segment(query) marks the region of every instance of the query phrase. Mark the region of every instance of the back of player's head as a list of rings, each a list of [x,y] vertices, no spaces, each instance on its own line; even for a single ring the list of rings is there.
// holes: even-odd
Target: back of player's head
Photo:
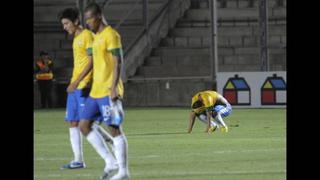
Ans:
[[[198,100],[194,102],[192,106],[192,109],[196,109],[203,106],[203,102],[200,100]]]
[[[91,11],[93,14],[97,16],[97,15],[101,15],[102,14],[102,10],[100,6],[96,3],[92,2],[93,3],[88,4],[86,8],[85,7],[85,12]]]
[[[59,20],[61,21],[63,19],[68,19],[73,22],[77,22],[75,21],[79,19],[79,13],[77,9],[73,8],[66,8],[68,9],[64,9],[58,16]]]

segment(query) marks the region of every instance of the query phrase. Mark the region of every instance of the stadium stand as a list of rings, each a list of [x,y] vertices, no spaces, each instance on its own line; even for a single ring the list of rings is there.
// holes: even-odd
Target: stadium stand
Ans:
[[[208,0],[176,0],[168,2],[167,0],[148,0],[149,30],[143,32],[142,0],[136,5],[137,0],[116,0],[109,3],[104,9],[107,21],[113,26],[117,26],[128,11],[135,7],[131,14],[119,28],[124,48],[126,52],[124,73],[125,89],[125,106],[188,106],[191,95],[201,90],[215,88],[215,83],[206,78],[210,72],[210,12]],[[218,50],[219,72],[246,71],[260,71],[259,50],[258,0],[219,0],[218,5]],[[34,60],[40,50],[45,49],[50,52],[55,62],[55,70],[56,80],[63,84],[70,78],[72,69],[72,52],[71,48],[72,40],[62,29],[57,19],[58,12],[64,8],[76,6],[75,0],[49,0],[45,1],[35,0],[34,25]],[[268,5],[269,23],[269,47],[270,70],[286,70],[286,0],[270,0]],[[61,85],[56,91],[57,106],[64,106],[64,95],[60,94],[65,85]]]

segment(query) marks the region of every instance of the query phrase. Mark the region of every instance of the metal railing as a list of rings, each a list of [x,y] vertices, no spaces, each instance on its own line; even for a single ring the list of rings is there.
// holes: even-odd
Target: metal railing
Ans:
[[[171,1],[169,0],[168,0],[159,11],[151,20],[149,23],[148,18],[149,20],[148,13],[148,9],[143,9],[144,13],[143,13],[145,17],[144,18],[144,27],[139,33],[136,37],[129,45],[125,50],[124,53],[125,58],[128,53],[134,46],[143,35],[148,32],[150,26],[152,26],[155,22],[166,9],[167,11],[168,6],[169,6]],[[148,5],[145,5],[144,8],[148,8]],[[146,1],[148,0],[143,0]]]
[[[139,6],[137,5],[141,4],[142,6],[142,21],[143,27],[141,28],[136,36],[129,44],[124,50],[124,55],[125,57],[132,48],[144,34],[144,33],[148,32],[149,27],[155,22],[155,21],[163,12],[169,5],[172,0],[167,0],[167,1],[161,8],[153,18],[149,22],[149,4],[148,0],[135,0],[134,3],[133,7],[119,20],[119,22],[114,25],[114,28],[118,30],[119,30],[132,14]],[[101,3],[100,4],[102,8],[102,11],[110,5],[110,3],[114,2],[114,0],[106,0]]]
[[[205,76],[190,76],[172,77],[142,77],[128,78],[128,81],[162,81],[179,80],[212,80],[213,76],[215,75],[211,74],[216,72],[210,72],[211,75]],[[150,23],[150,26],[154,23],[159,16],[169,7],[171,1],[169,0],[157,14],[152,20]],[[133,47],[134,43],[132,43],[129,47],[127,53]],[[142,31],[139,37],[140,37],[146,32]],[[137,40],[139,39],[138,37]]]

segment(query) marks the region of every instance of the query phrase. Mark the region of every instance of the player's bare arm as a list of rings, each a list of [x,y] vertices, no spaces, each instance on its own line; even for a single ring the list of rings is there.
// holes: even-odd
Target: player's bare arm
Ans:
[[[195,112],[192,111],[190,114],[189,122],[188,133],[191,133],[192,131],[193,125],[194,127],[195,117],[196,117]]]
[[[112,84],[111,89],[111,98],[114,102],[118,97],[117,86],[119,81],[121,72],[122,58],[122,50],[119,48],[111,50],[111,51],[113,55],[113,59],[115,63],[114,64],[114,71]]]
[[[205,131],[205,132],[209,133],[210,131],[211,125],[210,121],[211,123],[211,111],[207,110],[206,113],[207,123],[207,127]]]
[[[218,94],[217,95],[217,104],[220,104],[225,105],[230,104],[228,102],[222,95]]]

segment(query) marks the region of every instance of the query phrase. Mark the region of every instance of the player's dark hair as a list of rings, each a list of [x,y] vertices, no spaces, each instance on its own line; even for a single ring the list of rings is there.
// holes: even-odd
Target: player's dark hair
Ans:
[[[86,8],[85,7],[85,12],[90,11],[95,15],[101,15],[102,13],[101,7],[96,3],[93,2],[93,3],[88,4]]]
[[[204,105],[203,104],[202,101],[198,100],[199,101],[194,102],[192,106],[192,109],[195,109],[200,107]]]
[[[63,19],[68,19],[73,22],[75,22],[78,18],[79,20],[79,11],[75,8],[69,8],[65,9],[61,12],[59,13],[58,17],[60,21]]]

